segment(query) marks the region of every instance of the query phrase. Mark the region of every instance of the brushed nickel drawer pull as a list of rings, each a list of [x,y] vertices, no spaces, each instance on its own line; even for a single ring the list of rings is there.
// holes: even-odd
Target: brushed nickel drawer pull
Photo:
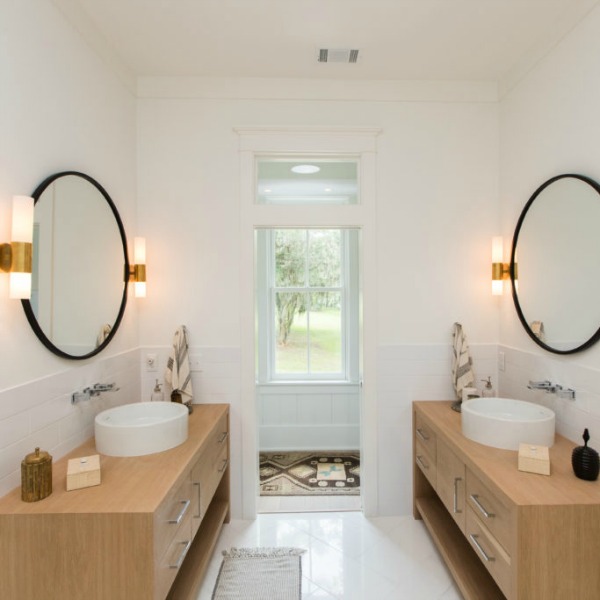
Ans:
[[[428,465],[423,461],[422,456],[418,455],[417,454],[416,459],[417,463],[424,469],[429,469],[429,465]]]
[[[179,524],[183,518],[190,505],[191,501],[189,500],[182,500],[181,503],[183,505],[181,510],[177,517],[174,519],[169,519],[168,522],[170,524]]]
[[[478,536],[474,534],[469,534],[469,537],[481,555],[483,559],[487,562],[492,562],[496,559],[492,556],[489,556],[485,551],[477,540]]]
[[[192,540],[188,540],[190,541],[184,541],[179,543],[184,546],[184,547],[176,563],[175,564],[171,564],[170,563],[169,568],[174,569],[179,569],[181,566],[189,549],[190,545],[191,547]]]
[[[454,479],[454,504],[453,509],[455,514],[458,514],[463,513],[461,512],[463,511],[458,509],[458,483],[463,479],[459,477],[455,478]]]
[[[194,482],[193,485],[197,487],[198,507],[198,514],[193,516],[195,517],[193,518],[200,518],[201,516],[201,484],[198,482]]]
[[[221,436],[218,440],[218,444],[220,444],[224,442],[227,438],[228,436],[228,432],[226,431],[224,432],[223,432]]]
[[[219,473],[223,473],[226,468],[228,464],[228,459],[224,459],[223,462],[222,466],[218,470]]]
[[[418,428],[416,428],[416,432],[419,437],[424,441],[426,442],[430,440],[430,437],[424,433],[422,429]]]
[[[487,518],[491,518],[495,517],[495,513],[488,512],[478,499],[480,497],[476,494],[471,494],[470,497],[482,514]]]

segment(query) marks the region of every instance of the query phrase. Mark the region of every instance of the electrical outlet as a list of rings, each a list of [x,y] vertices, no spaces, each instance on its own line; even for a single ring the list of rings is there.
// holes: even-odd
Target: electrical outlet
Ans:
[[[199,372],[202,370],[201,367],[201,355],[190,355],[189,358],[190,371],[195,372]]]
[[[155,354],[147,354],[146,357],[145,361],[146,369],[147,372],[153,372],[157,371],[157,355]]]
[[[503,352],[499,352],[498,355],[498,367],[499,371],[504,372],[505,370],[505,353]]]

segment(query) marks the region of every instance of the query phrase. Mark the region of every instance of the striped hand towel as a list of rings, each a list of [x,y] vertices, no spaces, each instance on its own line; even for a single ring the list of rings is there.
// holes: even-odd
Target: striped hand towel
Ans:
[[[188,352],[188,340],[186,327],[182,325],[175,331],[171,353],[168,360],[165,375],[165,381],[171,385],[173,391],[178,391],[182,396],[182,402],[186,403],[192,400],[193,396],[191,376]]]
[[[107,323],[102,325],[99,332],[97,336],[96,344],[96,348],[100,347],[106,340],[110,334],[112,329],[110,324]]]
[[[457,399],[461,401],[463,388],[468,387],[473,387],[475,383],[475,377],[472,368],[472,361],[467,342],[466,336],[460,323],[454,323],[453,340],[453,353],[452,376]]]

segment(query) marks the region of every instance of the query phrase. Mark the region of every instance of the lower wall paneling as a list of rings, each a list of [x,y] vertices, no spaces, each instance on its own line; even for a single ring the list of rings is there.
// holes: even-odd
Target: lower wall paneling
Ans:
[[[259,413],[259,447],[260,451],[279,450],[355,450],[360,448],[360,413],[358,384],[301,384],[278,384],[257,386]]]

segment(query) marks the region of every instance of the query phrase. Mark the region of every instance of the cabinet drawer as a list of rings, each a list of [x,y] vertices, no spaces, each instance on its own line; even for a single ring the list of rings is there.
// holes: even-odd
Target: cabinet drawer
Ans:
[[[193,539],[192,530],[192,512],[188,510],[185,515],[162,557],[158,563],[155,576],[156,586],[155,585],[156,593],[155,598],[161,599],[165,598],[179,570],[182,565]]]
[[[154,518],[154,533],[155,551],[154,555],[156,561],[160,560],[164,555],[175,536],[186,521],[190,523],[188,519],[192,512],[192,485],[188,475],[186,480],[179,486],[175,492],[170,494],[159,507],[155,513]]]
[[[191,482],[193,489],[192,512],[192,529],[194,534],[198,529],[224,473],[227,468],[229,459],[228,428],[228,417],[224,415],[211,435],[203,451],[191,472]]]
[[[202,517],[206,512],[224,473],[227,468],[229,460],[227,446],[221,447],[221,452],[216,458],[210,468],[206,464],[206,468],[202,470],[201,481],[200,505]]]
[[[220,420],[209,437],[205,453],[203,453],[203,460],[205,461],[214,462],[221,453],[223,446],[227,446],[229,433],[228,426],[228,416],[224,415]]]
[[[435,459],[431,456],[429,451],[422,444],[417,437],[415,445],[415,462],[424,474],[434,489],[436,488],[437,472]]]
[[[505,596],[510,597],[510,558],[495,538],[481,523],[473,510],[468,506],[466,518],[466,535],[467,539],[487,569],[490,573]]]
[[[482,481],[475,475],[471,471],[467,470],[467,502],[474,512],[503,547],[506,552],[510,555],[510,543],[512,526],[511,513],[498,499]]]
[[[415,422],[415,439],[429,452],[430,456],[435,457],[436,455],[436,436],[431,427],[418,411],[417,411]]]

